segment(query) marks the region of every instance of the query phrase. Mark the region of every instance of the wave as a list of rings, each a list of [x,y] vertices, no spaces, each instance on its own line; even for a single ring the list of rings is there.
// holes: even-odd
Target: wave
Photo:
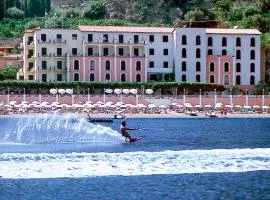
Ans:
[[[72,178],[98,176],[127,176],[161,174],[207,173],[243,172],[249,171],[270,170],[270,148],[259,148],[255,149],[225,149],[203,150],[168,151],[158,152],[136,152],[114,153],[98,152],[100,153],[10,153],[6,153],[0,154],[0,177],[13,179],[22,178],[57,178],[68,177]]]

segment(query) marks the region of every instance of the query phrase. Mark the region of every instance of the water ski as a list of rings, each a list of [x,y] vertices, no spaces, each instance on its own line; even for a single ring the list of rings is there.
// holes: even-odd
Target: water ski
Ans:
[[[139,136],[134,138],[133,138],[129,141],[130,143],[138,141],[143,139],[145,136]]]

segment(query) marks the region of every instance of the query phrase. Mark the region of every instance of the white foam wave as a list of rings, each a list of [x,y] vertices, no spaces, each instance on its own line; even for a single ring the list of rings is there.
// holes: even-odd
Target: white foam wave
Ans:
[[[114,153],[107,153],[103,152],[97,153],[72,153],[62,154],[40,153],[6,153],[0,154],[0,177],[13,179],[22,178],[50,178],[73,177],[107,176],[116,175],[128,176],[137,175],[168,174],[199,173],[204,173],[241,172],[263,170],[270,170],[270,148],[259,148],[257,149],[226,149],[204,150],[171,151],[155,152],[136,152]]]

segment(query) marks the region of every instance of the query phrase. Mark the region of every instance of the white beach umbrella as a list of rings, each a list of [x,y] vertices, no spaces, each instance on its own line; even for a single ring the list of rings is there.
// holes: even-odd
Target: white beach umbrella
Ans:
[[[101,101],[97,101],[96,104],[105,104]]]
[[[85,104],[92,104],[94,102],[90,101],[86,101]]]
[[[33,101],[32,104],[39,104],[39,102],[37,101]]]
[[[149,103],[148,108],[153,108],[158,107],[154,104],[150,104]]]
[[[194,108],[201,108],[203,106],[199,105],[195,105]]]
[[[242,108],[242,106],[240,105],[236,105],[235,108]]]
[[[21,108],[23,106],[19,105],[14,105],[14,108]]]
[[[58,89],[58,94],[59,92],[62,96],[66,91],[65,89]]]
[[[231,105],[227,105],[229,104],[225,105],[225,108],[233,108],[233,106]]]
[[[137,107],[142,108],[146,108],[147,106],[143,104],[137,104]]]
[[[137,89],[130,89],[130,93],[134,94],[135,96],[138,92],[138,90]]]
[[[67,89],[64,91],[68,94],[72,95],[73,93],[73,89]]]
[[[177,107],[181,107],[179,108],[185,107],[183,105],[179,104],[177,105],[175,106]]]
[[[175,106],[179,104],[175,102],[173,102],[169,104],[172,106]]]
[[[114,91],[113,90],[108,88],[109,89],[105,89],[105,93],[110,94]]]
[[[22,101],[21,104],[28,104],[28,101]]]
[[[151,89],[146,89],[145,93],[149,94],[153,94],[153,90]]]
[[[118,95],[122,93],[122,90],[117,88],[118,89],[114,89],[114,93]]]
[[[9,103],[10,105],[14,105],[17,104],[17,101],[10,101]]]
[[[213,107],[209,104],[205,105],[204,104],[204,108],[209,108]]]
[[[253,107],[254,109],[259,108],[261,107],[257,105],[253,105]]]
[[[123,89],[122,92],[127,95],[128,94],[130,93],[130,90],[128,89]]]
[[[167,108],[167,106],[163,105],[161,105],[157,107],[161,108]]]
[[[245,107],[244,105],[244,109],[251,109],[251,106],[246,105]]]
[[[263,109],[269,109],[269,106],[262,106]]]
[[[49,92],[54,95],[57,93],[57,89],[50,89]]]
[[[7,104],[5,104],[4,107],[8,108],[12,108],[14,106]]]

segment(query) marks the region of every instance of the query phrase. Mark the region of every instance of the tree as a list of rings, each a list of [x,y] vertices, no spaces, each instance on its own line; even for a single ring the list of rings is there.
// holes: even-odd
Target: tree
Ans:
[[[14,66],[7,66],[7,67],[0,69],[0,77],[4,79],[2,80],[14,79],[14,80],[16,79],[16,75],[19,70],[19,68]]]
[[[188,11],[184,16],[184,17],[187,22],[192,21],[197,21],[204,20],[205,18],[204,14],[201,10],[196,8],[195,10]]]
[[[7,16],[11,18],[18,19],[22,19],[24,16],[24,12],[21,10],[15,7],[12,7],[8,9],[7,12]]]
[[[106,11],[105,5],[104,1],[100,1],[96,0],[98,1],[92,1],[87,5],[83,11],[82,15],[84,18],[93,19],[103,19],[105,17]]]

